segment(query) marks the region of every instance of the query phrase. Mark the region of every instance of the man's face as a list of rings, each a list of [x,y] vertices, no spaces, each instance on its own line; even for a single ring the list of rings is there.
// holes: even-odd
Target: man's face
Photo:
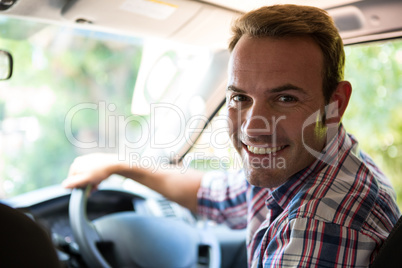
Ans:
[[[305,37],[279,38],[251,38],[247,36],[243,36],[236,45],[232,53],[229,65],[229,77],[227,93],[227,102],[231,140],[242,159],[247,178],[250,183],[257,186],[271,188],[277,187],[284,183],[292,175],[311,164],[315,159],[306,149],[306,145],[319,153],[325,145],[326,129],[320,120],[324,112],[325,104],[322,89],[322,79],[323,57],[320,48],[312,39]],[[319,110],[317,116],[312,115]]]

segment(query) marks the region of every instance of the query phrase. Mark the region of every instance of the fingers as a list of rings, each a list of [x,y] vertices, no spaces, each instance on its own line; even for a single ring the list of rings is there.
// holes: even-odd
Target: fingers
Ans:
[[[97,153],[99,154],[92,154],[81,156],[76,158],[71,165],[69,170],[67,179],[62,182],[62,186],[66,188],[71,188],[84,187],[89,184],[96,188],[99,183],[104,180],[108,178],[111,174],[110,166],[117,162],[116,161],[117,157],[113,155],[103,154]]]
[[[88,184],[92,184],[96,188],[98,184],[97,183],[93,183],[90,179],[86,174],[75,174],[77,175],[72,175],[70,176],[62,182],[62,186],[66,188],[75,188],[84,187],[88,185]]]

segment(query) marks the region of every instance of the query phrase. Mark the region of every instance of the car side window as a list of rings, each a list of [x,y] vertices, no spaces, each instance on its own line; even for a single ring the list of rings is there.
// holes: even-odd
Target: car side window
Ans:
[[[397,192],[399,206],[402,207],[402,182],[399,178],[402,173],[402,107],[400,104],[402,100],[402,88],[401,84],[402,70],[402,40],[398,39],[385,42],[370,43],[351,46],[345,48],[346,60],[345,79],[352,83],[353,91],[349,105],[343,120],[345,126],[347,130],[358,138],[361,148],[372,157],[382,170],[388,177]]]

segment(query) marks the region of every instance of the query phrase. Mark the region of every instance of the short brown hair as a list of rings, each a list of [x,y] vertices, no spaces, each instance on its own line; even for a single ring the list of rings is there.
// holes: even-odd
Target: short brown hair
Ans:
[[[240,17],[233,23],[232,28],[233,35],[228,46],[231,53],[239,40],[244,35],[257,38],[268,37],[311,36],[319,46],[323,54],[323,93],[326,103],[328,103],[338,83],[344,79],[344,75],[345,55],[343,47],[343,43],[338,31],[331,17],[323,10],[315,7],[292,5],[274,5],[260,8],[245,14]]]

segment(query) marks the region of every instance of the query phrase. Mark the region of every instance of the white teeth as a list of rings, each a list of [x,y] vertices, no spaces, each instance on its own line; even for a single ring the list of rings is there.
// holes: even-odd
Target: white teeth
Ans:
[[[269,154],[274,153],[284,148],[284,146],[272,148],[262,148],[251,146],[247,146],[248,150],[253,153],[256,154]]]

